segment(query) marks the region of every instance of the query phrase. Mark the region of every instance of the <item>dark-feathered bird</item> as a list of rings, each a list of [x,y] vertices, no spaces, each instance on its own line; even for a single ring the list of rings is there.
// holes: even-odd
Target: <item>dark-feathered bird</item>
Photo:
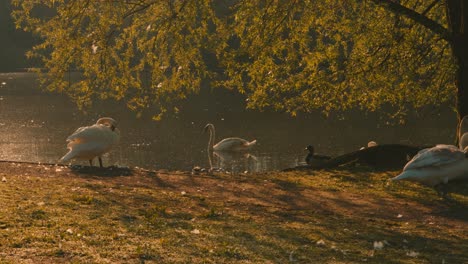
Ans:
[[[308,145],[306,148],[309,152],[305,159],[306,163],[311,166],[317,166],[322,164],[331,159],[331,157],[330,156],[320,155],[314,153],[314,148],[312,145]]]

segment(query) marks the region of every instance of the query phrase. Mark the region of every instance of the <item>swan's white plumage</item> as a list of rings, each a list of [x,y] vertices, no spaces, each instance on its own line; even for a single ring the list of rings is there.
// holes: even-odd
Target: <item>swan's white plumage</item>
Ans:
[[[464,149],[468,147],[468,132],[464,132],[466,133],[463,133],[459,139],[459,148],[462,150],[466,150]]]
[[[447,183],[452,180],[457,179],[468,179],[468,160],[466,152],[468,145],[468,116],[464,116],[459,125],[458,132],[459,148],[452,145],[438,145],[432,148],[423,149],[406,164],[401,174],[393,178],[392,180],[407,180],[416,181],[431,186],[435,186],[442,183]]]
[[[403,170],[417,169],[421,168],[432,167],[439,167],[455,162],[453,161],[461,160],[465,159],[464,153],[456,147],[452,145],[437,145],[436,147],[424,149],[418,152],[413,159],[408,162],[405,166]]]
[[[94,125],[85,127],[80,127],[71,135],[67,139],[69,152],[60,159],[60,162],[66,162],[72,159],[82,159],[91,160],[96,157],[100,157],[111,149],[119,141],[120,137],[119,129],[115,128],[116,122],[110,118],[101,118]]]
[[[463,134],[468,132],[468,115],[466,116],[464,116],[460,122],[458,129],[458,139],[460,140]]]
[[[437,146],[419,151],[405,166],[402,173],[391,180],[407,180],[419,182],[430,186],[434,186],[442,183],[446,183],[454,179],[461,178],[467,178],[468,174],[468,160],[465,155],[465,152],[452,145],[437,145]]]
[[[250,148],[254,145],[256,144],[256,140],[254,140],[250,142],[244,139],[235,137],[230,137],[232,138],[226,138],[222,140],[215,145],[213,146],[213,150],[220,151],[239,151],[246,150]]]
[[[208,124],[205,126],[205,130],[209,130],[210,134],[210,138],[208,144],[208,148],[213,150],[220,151],[244,151],[248,150],[253,146],[256,144],[256,140],[250,141],[250,142],[244,139],[236,137],[225,138],[216,144],[214,144],[215,138],[215,128],[213,124]]]

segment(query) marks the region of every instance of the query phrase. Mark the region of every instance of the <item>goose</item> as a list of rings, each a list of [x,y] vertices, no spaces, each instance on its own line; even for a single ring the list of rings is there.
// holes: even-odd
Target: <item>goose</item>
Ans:
[[[329,156],[315,154],[315,151],[313,146],[312,145],[308,145],[306,148],[309,152],[305,159],[306,163],[309,165],[314,166],[318,166],[323,164],[327,161],[331,159],[331,157]]]
[[[246,140],[241,138],[235,137],[226,138],[217,143],[216,145],[214,144],[215,140],[215,128],[213,124],[210,123],[205,126],[204,130],[205,132],[209,131],[210,135],[209,141],[208,144],[208,149],[210,150],[221,151],[246,151],[256,144],[256,140],[254,140],[250,142]]]
[[[68,142],[67,147],[70,151],[62,157],[58,162],[66,162],[72,159],[80,159],[89,160],[90,166],[93,166],[93,159],[98,156],[100,167],[103,167],[102,162],[102,155],[108,152],[116,144],[117,144],[120,138],[120,132],[116,127],[117,122],[113,119],[108,117],[104,117],[97,120],[97,122],[93,125],[79,128],[65,140]]]
[[[451,145],[445,145],[441,144],[434,147],[421,150],[407,163],[403,169],[402,173],[392,179],[393,181],[400,180],[406,180],[418,182],[428,186],[435,187],[442,183],[446,184],[455,179],[468,178],[468,156],[467,149],[461,150],[455,146]]]

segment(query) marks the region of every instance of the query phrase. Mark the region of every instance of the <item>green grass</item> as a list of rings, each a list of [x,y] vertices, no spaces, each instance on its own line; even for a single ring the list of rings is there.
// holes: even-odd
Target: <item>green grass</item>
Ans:
[[[264,263],[467,263],[468,223],[468,183],[450,185],[451,200],[443,200],[430,188],[407,182],[389,183],[388,179],[396,172],[376,172],[363,168],[308,172],[276,172],[244,176],[216,175],[191,176],[187,174],[134,172],[131,176],[82,174],[63,168],[60,172],[40,166],[2,163],[0,168],[7,181],[0,184],[0,263]],[[383,249],[374,249],[374,242],[383,242]]]

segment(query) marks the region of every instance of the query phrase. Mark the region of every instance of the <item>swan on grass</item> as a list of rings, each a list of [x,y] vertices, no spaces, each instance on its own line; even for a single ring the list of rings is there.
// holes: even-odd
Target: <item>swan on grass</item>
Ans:
[[[468,178],[468,153],[452,145],[436,145],[435,147],[423,149],[416,154],[405,166],[402,173],[392,179],[393,181],[398,180],[406,180],[419,182],[428,186],[435,187],[442,183],[446,184],[450,181],[457,179]]]
[[[89,126],[79,128],[71,135],[67,139],[69,152],[60,159],[59,162],[67,162],[72,159],[76,159],[89,160],[90,165],[93,166],[93,159],[98,156],[100,167],[103,167],[102,162],[102,155],[110,151],[113,145],[117,144],[120,138],[120,133],[116,126],[117,122],[113,119],[108,117],[104,117],[97,120],[96,124]]]
[[[225,138],[216,144],[214,144],[215,140],[215,128],[213,124],[207,124],[204,129],[205,132],[209,131],[210,135],[209,141],[208,144],[208,149],[210,150],[221,151],[244,151],[248,150],[253,146],[256,144],[256,140],[254,140],[250,142],[244,139],[236,137]]]

